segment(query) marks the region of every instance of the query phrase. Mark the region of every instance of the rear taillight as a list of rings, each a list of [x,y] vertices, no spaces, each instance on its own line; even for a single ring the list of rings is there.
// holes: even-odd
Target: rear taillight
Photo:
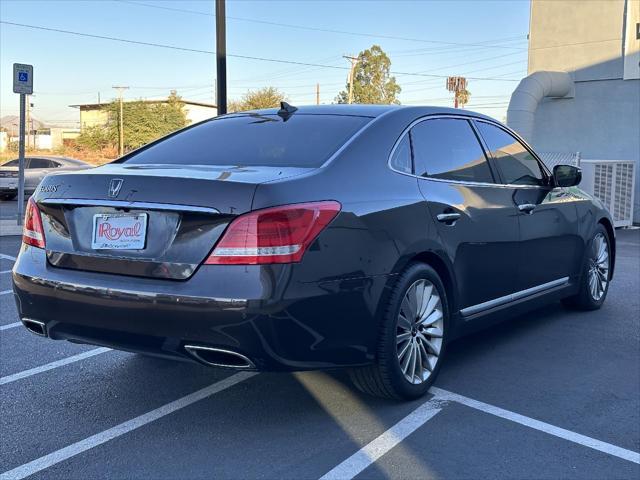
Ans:
[[[45,248],[45,239],[43,226],[40,212],[34,200],[31,197],[28,201],[25,216],[23,230],[23,236],[22,240],[25,244],[40,248]]]
[[[250,212],[239,216],[232,221],[210,255],[204,264],[266,264],[299,262],[309,246],[326,226],[334,219],[341,209],[340,203],[333,201],[318,202],[281,206]]]

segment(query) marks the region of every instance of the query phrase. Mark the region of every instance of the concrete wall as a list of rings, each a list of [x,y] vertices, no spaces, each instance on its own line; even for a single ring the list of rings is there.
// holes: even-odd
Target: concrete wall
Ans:
[[[101,126],[106,124],[108,120],[108,113],[104,110],[96,108],[86,107],[80,107],[80,125],[82,129],[89,127],[97,126]]]
[[[197,122],[217,116],[217,109],[212,107],[203,106],[197,105],[185,104],[185,109],[187,118],[190,124],[197,123]]]
[[[624,22],[625,0],[592,0],[588,1],[562,0],[547,1],[541,0],[532,0],[531,9],[529,44],[529,73],[542,70],[579,72],[574,80],[590,80],[616,78],[622,78],[623,69],[622,54],[622,35]],[[608,63],[613,59],[620,59],[616,64]]]
[[[580,152],[583,159],[612,160],[634,160],[636,164],[636,181],[634,221],[640,223],[640,184],[638,173],[640,169],[640,79],[623,80],[625,70],[623,52],[625,42],[624,33],[635,35],[635,26],[632,32],[625,28],[625,23],[635,25],[640,19],[629,19],[627,15],[638,16],[638,10],[627,5],[637,0],[596,0],[590,1],[558,0],[552,1],[532,0],[529,55],[529,73],[542,70],[567,71],[575,80],[575,97],[564,99],[545,99],[536,111],[532,144],[541,151]]]

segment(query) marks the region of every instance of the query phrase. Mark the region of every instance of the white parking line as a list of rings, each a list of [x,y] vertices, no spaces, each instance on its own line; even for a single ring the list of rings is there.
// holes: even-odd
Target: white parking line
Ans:
[[[12,293],[12,290],[9,289],[9,290],[0,291],[0,295],[4,295]]]
[[[441,409],[441,402],[435,399],[431,399],[420,406],[389,429],[351,456],[327,473],[322,476],[320,480],[333,480],[352,479],[370,465],[374,463],[412,433],[436,415]]]
[[[154,421],[233,386],[258,374],[255,372],[239,372],[225,379],[146,413],[58,450],[8,471],[0,474],[0,480],[21,479],[43,470],[109,441],[132,431]]]
[[[13,271],[11,270],[2,270],[4,271],[0,271],[0,275],[1,274],[11,273]]]
[[[10,256],[11,255],[1,254],[0,252],[0,259],[4,259],[14,261],[16,260],[16,257]]]
[[[20,322],[16,322],[14,323],[3,325],[0,326],[0,331],[2,331],[18,327],[19,326],[23,324]]]
[[[434,387],[429,390],[436,395],[436,398],[453,401],[475,409],[528,427],[569,441],[640,465],[640,453],[629,450],[583,435],[540,421],[485,403],[451,392]]]
[[[110,351],[112,350],[103,346],[99,348],[93,349],[76,355],[52,362],[41,366],[19,372],[8,376],[0,377],[0,385],[4,385],[24,378],[28,377],[66,365]]]

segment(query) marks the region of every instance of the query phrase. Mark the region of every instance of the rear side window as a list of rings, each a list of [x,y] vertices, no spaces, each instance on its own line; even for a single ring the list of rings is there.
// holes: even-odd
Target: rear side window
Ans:
[[[54,168],[56,165],[50,160],[42,158],[31,158],[29,162],[29,164],[28,168]]]
[[[504,183],[508,184],[527,185],[545,185],[545,177],[539,163],[519,141],[506,131],[496,126],[483,122],[477,122],[478,129],[485,141],[502,175]]]
[[[411,133],[414,155],[416,175],[446,180],[493,183],[492,174],[481,146],[469,122],[463,119],[434,119],[421,122],[412,128]]]
[[[370,117],[330,115],[308,115],[295,113],[286,120],[277,115],[251,114],[213,119],[174,135],[133,155],[125,160],[127,164],[182,164],[224,166],[270,166],[293,167],[319,167],[349,139],[360,129],[370,121]]]
[[[412,163],[412,157],[410,140],[408,135],[404,135],[400,142],[398,144],[391,158],[391,162],[390,163],[392,168],[400,172],[411,174],[413,172]]]

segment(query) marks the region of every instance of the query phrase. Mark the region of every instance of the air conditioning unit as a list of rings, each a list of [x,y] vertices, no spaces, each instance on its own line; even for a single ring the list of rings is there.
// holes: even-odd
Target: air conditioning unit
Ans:
[[[611,160],[589,160],[581,159],[580,164],[583,176],[580,188],[597,198],[607,207],[614,221],[614,227],[620,227],[631,226],[633,222],[633,214],[636,166],[635,161]]]

